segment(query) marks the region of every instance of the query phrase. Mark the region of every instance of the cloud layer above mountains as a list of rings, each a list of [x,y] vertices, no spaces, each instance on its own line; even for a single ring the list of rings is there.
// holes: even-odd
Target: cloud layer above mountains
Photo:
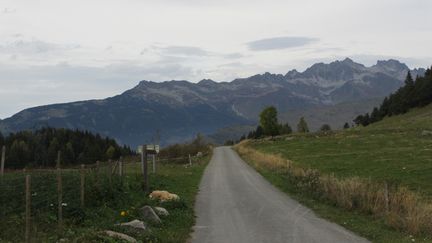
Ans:
[[[432,22],[432,2],[428,0],[393,0],[373,1],[339,0],[331,1],[309,0],[302,1],[286,0],[259,1],[255,0],[223,0],[219,1],[179,0],[146,1],[136,0],[118,1],[114,0],[74,1],[67,2],[51,0],[29,1],[3,0],[0,6],[0,101],[0,118],[4,118],[30,106],[52,103],[103,97],[117,94],[133,86],[141,79],[160,81],[174,79],[196,81],[206,78],[223,81],[265,72],[285,73],[294,68],[301,70],[319,61],[330,61],[348,56],[367,65],[371,65],[378,59],[395,58],[407,63],[411,68],[430,65],[431,55],[432,29],[426,24]]]

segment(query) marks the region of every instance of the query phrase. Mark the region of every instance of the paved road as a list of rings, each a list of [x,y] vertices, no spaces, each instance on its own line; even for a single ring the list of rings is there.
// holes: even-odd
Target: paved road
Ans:
[[[275,188],[244,162],[240,158],[230,147],[219,147],[214,150],[214,155],[204,174],[196,204],[197,221],[192,238],[192,243],[255,243],[300,242],[304,243],[315,242],[325,243],[350,242],[368,242],[339,226],[319,218],[310,211]]]

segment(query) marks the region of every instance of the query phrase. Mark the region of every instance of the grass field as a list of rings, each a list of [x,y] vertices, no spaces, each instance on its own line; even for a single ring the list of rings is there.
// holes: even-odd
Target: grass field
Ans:
[[[291,140],[287,141],[283,139],[276,141],[259,141],[253,143],[253,148],[266,153],[279,154],[291,160],[298,165],[317,169],[322,172],[341,177],[350,177],[357,176],[379,180],[383,180],[393,183],[407,185],[410,189],[415,190],[427,197],[432,197],[432,135],[422,137],[422,131],[427,130],[432,131],[432,106],[415,110],[407,114],[389,118],[365,128],[353,128],[346,131],[327,134],[293,135]]]
[[[401,213],[405,219],[394,220],[394,216],[368,210],[363,210],[361,206],[355,206],[356,202],[363,202],[356,196],[363,196],[368,197],[367,192],[360,194],[348,188],[356,184],[356,177],[365,182],[371,181],[373,185],[381,186],[385,181],[392,188],[405,186],[416,193],[420,199],[430,208],[430,201],[432,197],[432,135],[422,135],[423,131],[432,131],[432,105],[424,108],[414,110],[407,114],[389,118],[365,128],[353,128],[328,134],[295,134],[285,137],[250,141],[242,146],[253,150],[244,152],[242,156],[264,176],[275,185],[312,209],[321,216],[340,224],[375,242],[432,242],[430,234],[421,233],[412,236],[408,225],[412,223],[411,231],[416,231],[419,226],[420,222],[413,222],[413,218],[409,211],[414,211],[418,203],[413,203],[411,209],[404,208]],[[321,175],[332,175],[339,180],[337,184],[347,196],[348,202],[353,202],[354,206],[346,207],[342,206],[322,191],[317,194],[311,186],[297,185],[306,183],[315,183],[313,173],[308,174],[307,169],[317,169]],[[299,181],[286,173],[284,166],[267,166],[266,158],[270,160],[280,158],[278,164],[285,164],[284,160],[290,160],[294,167],[303,168]],[[318,183],[326,180],[321,177],[317,177]],[[393,209],[398,206],[396,202],[392,203]],[[254,151],[263,155],[261,156],[254,155]],[[430,223],[427,217],[422,218]]]
[[[96,190],[93,186],[95,182],[94,177],[87,175],[86,189],[87,197],[84,210],[79,205],[79,175],[64,171],[64,202],[68,204],[64,209],[64,229],[61,235],[57,235],[57,207],[55,203],[57,199],[55,177],[53,173],[44,175],[32,173],[32,238],[37,242],[55,242],[61,238],[65,239],[69,242],[115,242],[99,232],[103,230],[111,230],[128,234],[134,237],[140,242],[185,242],[188,238],[195,221],[193,207],[201,176],[210,157],[200,159],[190,167],[182,164],[166,163],[159,164],[157,173],[149,175],[150,190],[167,190],[180,196],[180,201],[162,203],[149,199],[141,188],[140,164],[128,164],[122,184],[112,177],[112,186],[108,186],[106,178],[99,177],[101,187]],[[0,214],[0,242],[23,242],[24,236],[24,177],[23,173],[8,173],[1,186],[2,209],[8,209],[7,214]],[[117,226],[115,224],[139,218],[138,209],[146,205],[165,207],[171,215],[162,218],[162,225],[149,224],[150,230],[143,233]],[[127,212],[126,217],[119,214],[123,211]]]

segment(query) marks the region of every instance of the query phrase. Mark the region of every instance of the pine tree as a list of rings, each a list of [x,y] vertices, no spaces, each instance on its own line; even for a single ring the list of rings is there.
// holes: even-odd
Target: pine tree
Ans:
[[[299,122],[297,126],[297,131],[300,133],[308,133],[309,131],[309,129],[307,123],[304,118],[305,117],[301,117]]]
[[[282,125],[281,123],[279,130],[280,130],[280,134],[284,135],[289,134],[293,133],[292,132],[292,129],[290,125],[287,123],[286,123]]]
[[[263,130],[261,126],[257,126],[257,128],[255,132],[255,138],[258,139],[262,137],[263,135]]]
[[[324,124],[320,127],[320,131],[325,132],[331,131],[331,129],[330,125],[326,124]]]
[[[348,122],[346,122],[343,127],[343,129],[347,129],[351,127],[349,125]]]

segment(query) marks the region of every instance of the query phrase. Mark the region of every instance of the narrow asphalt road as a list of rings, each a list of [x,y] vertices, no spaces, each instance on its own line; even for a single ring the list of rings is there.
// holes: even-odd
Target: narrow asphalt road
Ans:
[[[229,147],[219,147],[214,150],[213,157],[204,174],[200,187],[195,209],[198,217],[192,238],[192,243],[255,243],[300,242],[304,243],[315,242],[325,243],[350,242],[369,242],[357,236],[338,225],[319,218],[309,209],[296,202],[270,184],[266,180],[247,164]]]

